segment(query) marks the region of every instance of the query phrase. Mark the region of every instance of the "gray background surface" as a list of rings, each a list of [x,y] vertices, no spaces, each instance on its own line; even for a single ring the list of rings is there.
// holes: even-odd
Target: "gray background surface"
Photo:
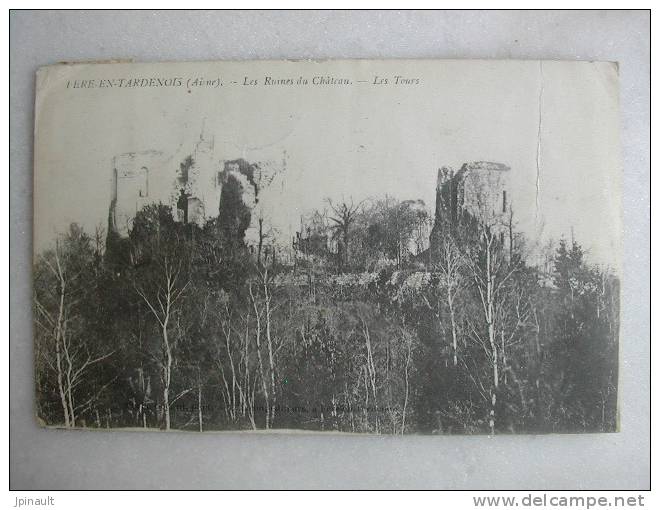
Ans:
[[[649,237],[650,192],[649,187],[650,20],[647,12],[388,11],[350,12],[315,11],[307,12],[147,12],[45,12],[15,11],[10,14],[10,108],[11,124],[10,147],[10,317],[10,469],[12,489],[173,488],[524,488],[528,489],[649,488],[650,480]],[[622,303],[620,401],[622,431],[618,434],[474,437],[351,437],[318,435],[265,435],[68,431],[39,429],[34,418],[31,307],[32,166],[34,73],[39,66],[59,61],[126,58],[142,61],[308,58],[485,58],[610,60],[620,62],[624,192],[625,254]]]

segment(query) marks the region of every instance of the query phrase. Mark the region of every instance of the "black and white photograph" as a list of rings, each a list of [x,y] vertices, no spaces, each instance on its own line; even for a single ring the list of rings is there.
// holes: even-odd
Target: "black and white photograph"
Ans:
[[[613,62],[542,61],[351,60],[135,64],[129,63],[58,64],[38,70],[35,113],[34,278],[34,346],[36,418],[41,426],[78,429],[213,432],[225,431],[403,435],[522,434],[617,432],[622,221],[618,110],[618,65]]]
[[[651,53],[650,9],[529,8],[526,4],[490,8],[306,3],[281,5],[148,5],[63,6],[57,9],[10,9],[7,15],[9,65],[8,266],[7,411],[9,508],[181,508],[262,506],[271,510],[350,508],[603,508],[654,507],[651,490],[652,353],[650,101]]]

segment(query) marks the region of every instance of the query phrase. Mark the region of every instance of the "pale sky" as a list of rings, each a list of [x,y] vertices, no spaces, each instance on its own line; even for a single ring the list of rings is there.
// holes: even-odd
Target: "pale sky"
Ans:
[[[287,153],[286,174],[262,199],[275,226],[286,236],[299,225],[299,216],[323,205],[324,197],[378,198],[386,193],[403,200],[422,198],[433,211],[437,170],[441,166],[459,167],[463,162],[487,160],[511,166],[510,201],[520,227],[530,239],[570,237],[571,227],[592,261],[620,268],[621,246],[621,170],[618,127],[618,73],[614,63],[534,61],[415,61],[256,62],[84,65],[50,67],[38,77],[35,162],[35,250],[41,250],[74,220],[92,233],[96,225],[106,226],[111,193],[112,157],[127,152],[157,150],[169,155],[199,139],[203,122],[207,136],[214,136],[218,159],[279,160]],[[182,77],[181,87],[98,88],[99,79]],[[265,76],[293,79],[327,76],[352,80],[350,85],[263,85]],[[221,79],[223,87],[187,89],[188,78]],[[97,88],[67,88],[67,82],[95,79]],[[418,85],[394,85],[396,75],[420,80]],[[388,84],[374,85],[375,77],[388,78]],[[257,80],[258,86],[243,85],[245,78]],[[176,168],[162,178],[171,180]]]

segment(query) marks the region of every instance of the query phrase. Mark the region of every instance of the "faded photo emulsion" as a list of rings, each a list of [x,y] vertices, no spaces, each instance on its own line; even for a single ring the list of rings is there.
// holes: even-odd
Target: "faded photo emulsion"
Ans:
[[[352,61],[291,61],[57,64],[38,70],[35,118],[34,223],[34,333],[36,416],[41,425],[68,428],[206,431],[293,431],[383,434],[502,434],[616,432],[622,226],[617,64],[605,62],[509,61],[356,60]]]

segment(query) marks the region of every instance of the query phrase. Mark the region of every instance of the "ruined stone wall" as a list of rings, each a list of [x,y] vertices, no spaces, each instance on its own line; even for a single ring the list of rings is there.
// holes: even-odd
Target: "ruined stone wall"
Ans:
[[[155,151],[144,151],[146,152],[121,154],[112,159],[112,186],[110,226],[115,231],[121,234],[126,235],[138,210],[151,203],[157,202],[158,189],[154,180],[153,172],[157,164],[162,158],[162,154]]]
[[[508,239],[511,197],[509,193],[509,167],[499,163],[481,161],[463,164],[457,172],[450,167],[443,167],[438,170],[435,219],[430,238],[430,250],[432,259],[443,236],[449,235],[460,236],[460,228],[476,228],[476,225],[486,226],[499,234],[503,242]]]
[[[233,160],[222,160],[216,155],[214,141],[201,136],[192,147],[180,147],[174,155],[166,156],[157,150],[122,154],[115,157],[112,162],[112,190],[109,217],[109,227],[121,236],[127,236],[138,211],[146,205],[161,203],[170,206],[175,220],[203,225],[207,220],[218,215],[223,184],[231,177],[241,184],[243,202],[250,209],[252,218],[246,236],[247,243],[258,241],[259,191],[269,186],[276,174],[283,169],[272,162],[249,163],[241,159]]]
[[[500,164],[487,162],[478,162],[464,165],[465,169],[462,173],[462,210],[481,221],[491,225],[500,224],[505,218],[510,204],[506,203],[511,199],[507,196],[508,186],[509,167]]]

